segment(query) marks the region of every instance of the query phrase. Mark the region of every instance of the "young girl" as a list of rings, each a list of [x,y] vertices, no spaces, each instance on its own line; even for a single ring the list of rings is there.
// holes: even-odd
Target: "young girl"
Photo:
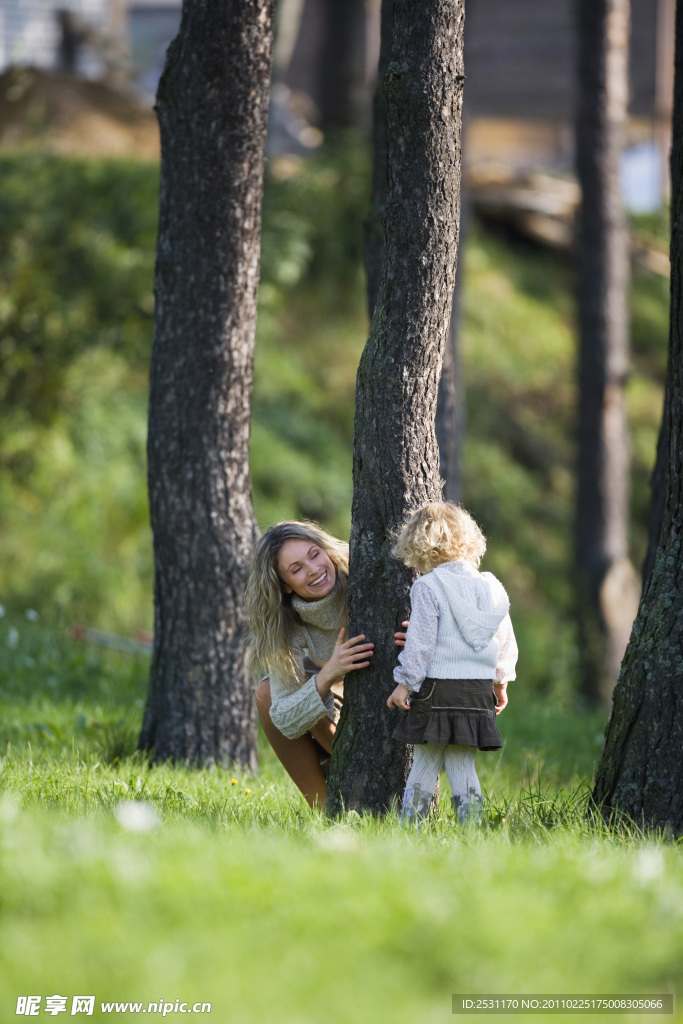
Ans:
[[[311,805],[325,806],[326,793],[325,773],[321,764],[330,753],[343,693],[342,680],[347,672],[368,666],[374,647],[361,635],[345,641],[348,619],[346,596],[348,572],[348,545],[334,538],[313,523],[285,521],[268,528],[258,543],[246,590],[245,609],[250,633],[247,662],[252,677],[262,680],[256,690],[257,707],[264,733],[285,769]]]
[[[401,822],[420,821],[427,817],[439,772],[444,766],[451,786],[454,809],[460,822],[480,819],[482,803],[481,789],[475,768],[475,749],[494,750],[503,746],[495,722],[496,716],[507,704],[507,682],[514,678],[518,652],[509,615],[509,600],[501,583],[491,574],[477,571],[486,547],[484,536],[473,518],[461,508],[446,502],[432,502],[411,514],[398,535],[392,553],[407,565],[425,574],[411,587],[411,614],[404,647],[393,675],[397,685],[386,704],[408,711],[392,735],[401,742],[415,744],[414,759],[403,796]]]

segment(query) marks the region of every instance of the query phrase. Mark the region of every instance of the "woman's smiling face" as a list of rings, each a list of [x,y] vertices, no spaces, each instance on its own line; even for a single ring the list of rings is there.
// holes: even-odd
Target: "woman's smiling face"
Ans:
[[[336,580],[336,570],[326,551],[321,546],[304,539],[290,539],[285,542],[279,552],[277,560],[278,574],[283,584],[283,588],[286,593],[294,592],[305,601],[317,600],[327,595],[333,590]]]

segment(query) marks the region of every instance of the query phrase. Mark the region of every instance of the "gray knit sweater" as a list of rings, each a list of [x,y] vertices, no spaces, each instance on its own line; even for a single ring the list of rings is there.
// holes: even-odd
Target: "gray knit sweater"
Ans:
[[[509,614],[509,600],[501,583],[490,572],[481,573],[472,565],[462,560],[443,564],[416,581],[411,590],[411,612],[404,650],[399,656],[400,665],[394,670],[394,680],[417,692],[425,678],[454,679],[487,679],[502,683],[514,679],[518,651]]]
[[[334,722],[337,717],[334,704],[334,696],[343,694],[343,684],[336,684],[325,698],[321,697],[316,687],[316,675],[305,681],[304,660],[307,656],[321,668],[331,656],[341,628],[348,627],[348,613],[345,596],[338,581],[331,593],[317,601],[306,601],[293,594],[292,605],[302,621],[300,625],[295,626],[292,637],[292,650],[299,672],[300,682],[289,686],[273,672],[269,674],[271,697],[270,717],[273,724],[288,738],[293,739],[304,734],[321,718],[326,715]]]

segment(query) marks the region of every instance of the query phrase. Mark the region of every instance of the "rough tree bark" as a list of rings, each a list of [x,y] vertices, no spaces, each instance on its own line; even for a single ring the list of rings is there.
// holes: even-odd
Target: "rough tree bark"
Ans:
[[[645,585],[654,566],[656,552],[661,534],[665,508],[667,487],[666,472],[669,458],[668,411],[665,401],[657,448],[656,461],[651,480],[651,499],[648,529],[648,545],[642,572]],[[681,144],[680,131],[676,131],[676,125],[680,125],[683,117],[683,5],[676,3],[674,92],[673,103],[673,127],[670,166],[671,194],[672,198],[671,212],[673,215],[673,198],[677,185],[676,177],[678,162],[678,154]]]
[[[391,740],[396,714],[386,709],[386,698],[393,688],[392,670],[397,660],[392,634],[408,611],[408,590],[414,576],[391,557],[388,531],[398,525],[410,507],[441,497],[434,423],[438,381],[449,325],[457,254],[463,62],[464,0],[394,0],[390,55],[384,76],[388,146],[388,185],[385,214],[385,247],[380,286],[369,336],[358,370],[354,435],[354,471],[349,598],[352,634],[363,632],[376,643],[371,667],[346,678],[344,708],[335,741],[328,791],[328,809],[334,814],[344,808],[384,812],[403,788],[408,761],[408,748]]]
[[[670,341],[666,399],[668,448],[665,514],[652,573],[645,583],[643,594],[617,685],[592,799],[607,816],[612,808],[626,814],[640,823],[671,829],[677,834],[683,834],[683,691],[679,685],[683,674],[683,170],[681,139],[680,103],[674,111],[673,133],[676,162],[673,178],[672,204]],[[677,0],[676,97],[682,94],[683,0]]]
[[[387,122],[384,80],[392,42],[393,6],[388,0],[384,0],[381,7],[380,32],[380,49],[377,82],[373,101],[372,172],[371,201],[365,225],[364,263],[365,267],[368,313],[372,320],[380,284],[384,257],[384,222],[388,175],[387,157],[388,153]],[[435,425],[441,477],[444,481],[444,496],[451,501],[459,501],[461,493],[461,453],[464,428],[464,400],[460,364],[459,336],[461,307],[459,290],[462,277],[462,260],[457,265],[449,334],[444,350],[438,393]],[[462,251],[463,222],[461,202],[459,237],[459,247]]]
[[[642,573],[643,587],[645,586],[654,566],[657,549],[659,544],[664,516],[666,500],[668,455],[669,444],[668,431],[668,411],[665,397],[657,445],[655,465],[650,480],[650,504],[648,520],[648,544],[643,564]]]
[[[149,492],[155,556],[155,641],[148,699],[140,741],[141,748],[153,748],[155,758],[256,766],[256,723],[253,696],[245,681],[242,592],[258,530],[252,510],[248,459],[249,425],[264,156],[270,74],[273,0],[184,0],[179,35],[170,46],[157,97],[162,149],[160,217],[156,274],[156,306],[149,416]]]
[[[577,604],[582,693],[590,703],[608,705],[637,607],[640,584],[628,557],[627,521],[629,456],[625,407],[625,388],[629,361],[627,295],[629,264],[628,233],[619,189],[618,170],[627,114],[628,70],[629,0],[579,0],[579,105],[577,121],[577,168],[583,196],[578,251],[579,346],[579,442],[576,535]]]

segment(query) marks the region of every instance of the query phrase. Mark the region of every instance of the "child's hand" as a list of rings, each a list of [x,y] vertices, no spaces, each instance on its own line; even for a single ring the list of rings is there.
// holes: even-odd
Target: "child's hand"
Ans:
[[[398,684],[393,692],[387,700],[387,706],[390,708],[395,707],[404,710],[409,710],[410,706],[408,699],[410,691],[407,687],[402,684]]]
[[[507,683],[496,683],[493,684],[494,692],[498,702],[496,709],[497,716],[505,708],[508,702],[507,691]]]
[[[395,641],[395,645],[401,647],[405,647],[406,633],[404,632],[394,632]],[[402,622],[402,626],[404,626],[406,630],[409,624],[408,620]]]

